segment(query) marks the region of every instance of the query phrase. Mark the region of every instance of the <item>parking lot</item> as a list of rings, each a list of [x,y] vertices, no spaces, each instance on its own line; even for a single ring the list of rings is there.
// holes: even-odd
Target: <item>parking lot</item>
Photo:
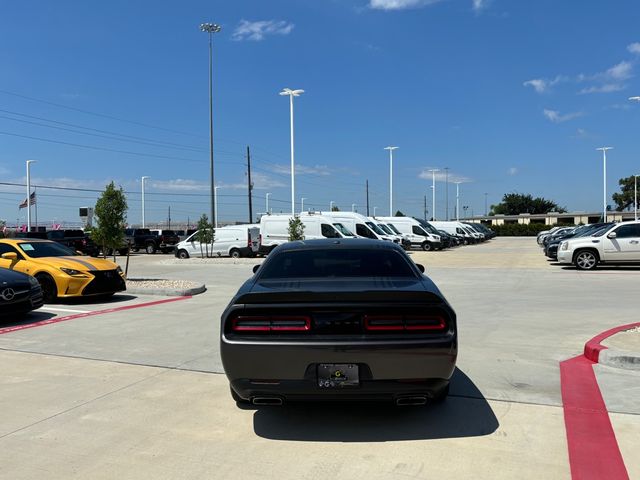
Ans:
[[[218,353],[219,321],[223,308],[260,259],[178,260],[169,255],[137,255],[130,258],[129,277],[182,279],[205,283],[208,291],[192,297],[166,297],[123,293],[107,303],[76,302],[44,306],[21,322],[0,324],[0,356],[4,371],[0,379],[0,465],[3,478],[177,479],[182,478],[413,478],[569,478],[574,464],[569,461],[559,362],[581,355],[586,341],[609,328],[638,321],[636,294],[640,268],[601,268],[589,273],[549,263],[533,238],[498,238],[483,244],[437,252],[411,252],[412,257],[437,284],[458,314],[460,353],[449,399],[442,405],[414,408],[398,408],[381,405],[312,405],[238,409],[231,398]],[[640,373],[595,364],[594,369],[629,476],[640,479],[640,462],[634,452],[640,427]]]

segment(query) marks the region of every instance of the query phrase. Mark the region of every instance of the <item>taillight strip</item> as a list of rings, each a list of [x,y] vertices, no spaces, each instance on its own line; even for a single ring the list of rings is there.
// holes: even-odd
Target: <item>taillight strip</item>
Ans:
[[[311,330],[311,318],[307,316],[238,316],[232,320],[232,330],[244,332],[266,332],[270,331],[283,332],[297,331],[299,332]]]

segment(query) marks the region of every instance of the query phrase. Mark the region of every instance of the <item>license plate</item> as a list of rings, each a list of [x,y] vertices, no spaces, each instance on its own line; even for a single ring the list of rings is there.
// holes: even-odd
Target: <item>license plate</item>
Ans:
[[[318,386],[324,388],[340,388],[358,386],[359,384],[359,369],[357,364],[319,364],[317,368]]]

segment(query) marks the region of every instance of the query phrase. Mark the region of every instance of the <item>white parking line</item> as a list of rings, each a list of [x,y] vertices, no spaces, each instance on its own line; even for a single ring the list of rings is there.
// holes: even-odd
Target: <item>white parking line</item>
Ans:
[[[54,307],[47,306],[43,306],[42,308],[41,306],[41,310],[47,310],[56,312],[57,311],[61,312],[78,313],[88,313],[91,311],[81,310],[69,309]]]

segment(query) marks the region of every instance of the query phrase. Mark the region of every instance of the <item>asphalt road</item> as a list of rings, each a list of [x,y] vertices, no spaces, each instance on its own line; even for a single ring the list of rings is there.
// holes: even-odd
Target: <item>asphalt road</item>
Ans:
[[[285,478],[433,478],[441,474],[461,478],[571,478],[560,388],[559,362],[580,354],[587,339],[604,330],[637,320],[636,287],[640,269],[614,268],[583,272],[548,264],[532,238],[513,238],[441,252],[413,252],[412,258],[423,265],[458,313],[461,352],[449,399],[444,405],[417,409],[351,406],[337,407],[302,406],[241,411],[230,399],[218,352],[219,317],[227,302],[259,260],[216,259],[184,262],[162,255],[132,257],[128,274],[133,277],[185,279],[205,283],[208,292],[185,300],[156,304],[162,297],[119,294],[109,304],[77,303],[53,305],[31,315],[24,327],[10,323],[0,325],[0,392],[0,477],[13,479],[70,478]],[[626,372],[597,365],[595,370],[630,477],[640,478],[640,463],[632,450],[640,429],[640,385],[638,372]],[[33,324],[46,319],[57,323]]]

